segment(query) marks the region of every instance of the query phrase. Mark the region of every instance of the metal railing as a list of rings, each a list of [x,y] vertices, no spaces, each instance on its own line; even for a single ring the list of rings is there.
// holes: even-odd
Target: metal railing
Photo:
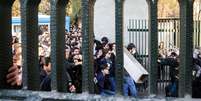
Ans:
[[[129,19],[127,29],[129,36],[129,43],[133,43],[137,46],[136,47],[139,54],[137,57],[142,61],[140,62],[144,67],[145,69],[149,70],[148,63],[148,40],[148,21],[144,19]],[[161,18],[159,19],[158,20],[158,44],[159,46],[160,42],[164,42],[164,48],[168,50],[171,49],[179,49],[180,45],[180,19],[178,18]],[[169,73],[170,67],[168,66],[163,66],[163,69],[160,69],[160,66],[158,66],[158,72],[159,74],[157,86],[158,86],[158,93],[164,95],[165,91],[165,87],[170,84],[170,78]],[[201,21],[199,20],[194,20],[194,28],[193,43],[193,47],[201,47],[201,39],[200,41],[201,35],[200,36],[201,25],[200,27]],[[146,92],[146,90],[138,90],[141,92]]]

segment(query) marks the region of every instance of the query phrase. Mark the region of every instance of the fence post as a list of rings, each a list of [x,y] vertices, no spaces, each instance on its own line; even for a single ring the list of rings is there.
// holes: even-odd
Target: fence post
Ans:
[[[93,0],[82,0],[82,35],[83,39],[82,44],[83,63],[82,72],[82,92],[86,92],[93,93],[94,91],[94,84],[93,80],[94,74],[94,67],[93,50],[93,40],[94,42],[93,34],[92,30],[93,31],[92,27],[93,17],[91,12],[89,11],[93,11],[92,8],[93,10],[92,2],[96,2]]]
[[[1,0],[0,3],[0,33],[1,33],[0,36],[0,89],[3,89],[8,88],[8,84],[6,82],[6,78],[7,72],[10,66],[11,68],[12,64],[12,42],[11,25],[11,17],[12,5],[14,1],[15,0]]]
[[[38,65],[39,64],[38,59],[38,35],[39,31],[38,26],[38,6],[40,2],[40,0],[22,0],[21,3],[21,14],[22,20],[21,24],[22,32],[22,49],[23,67],[22,65],[23,71],[23,82],[25,82],[23,86],[26,88],[26,86],[27,86],[29,90],[39,90],[40,82],[39,73],[40,73]]]
[[[116,58],[115,62],[116,62],[115,66],[115,70],[116,74],[115,73],[116,83],[116,95],[123,95],[123,70],[124,70],[123,68],[124,64],[123,59],[124,61],[123,52],[123,10],[124,0],[115,0],[115,29],[116,45]]]
[[[193,58],[192,54],[193,46],[193,1],[195,0],[177,0],[179,1],[180,9],[180,59],[179,76],[179,97],[183,97],[187,95],[191,95],[192,93],[192,70],[193,64],[192,62]]]
[[[149,36],[148,40],[149,46],[147,47],[149,47],[148,51],[149,57],[149,94],[157,94],[157,67],[158,51],[158,29],[157,12],[157,6],[158,0],[146,0],[148,4],[149,18],[148,17],[149,29]]]
[[[63,92],[67,90],[67,83],[64,77],[65,73],[65,67],[64,63],[65,55],[65,24],[66,10],[66,6],[69,0],[52,0],[50,1],[51,5],[51,12],[50,23],[51,41],[51,63],[52,67],[51,78],[51,87],[53,91],[55,90],[59,91],[63,91]]]

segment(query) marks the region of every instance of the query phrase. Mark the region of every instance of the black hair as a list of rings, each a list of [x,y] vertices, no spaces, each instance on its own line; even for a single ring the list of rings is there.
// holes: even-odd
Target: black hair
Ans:
[[[45,66],[49,66],[47,65],[51,62],[50,57],[45,57]]]
[[[105,63],[101,65],[100,68],[102,70],[106,69],[108,66],[108,65],[109,64]]]
[[[128,44],[127,49],[130,50],[133,48],[137,48],[136,47],[133,43],[129,43],[131,44]]]
[[[108,43],[108,38],[107,37],[103,37],[102,36],[101,41],[105,41],[103,42]]]
[[[173,53],[172,51],[171,56],[177,56],[177,55],[174,51]]]
[[[77,49],[80,50],[78,47],[74,47],[73,51]]]

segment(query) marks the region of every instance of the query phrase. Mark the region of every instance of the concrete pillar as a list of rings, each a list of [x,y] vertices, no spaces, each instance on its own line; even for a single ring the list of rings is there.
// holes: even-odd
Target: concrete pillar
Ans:
[[[123,58],[124,60],[123,53],[123,10],[124,0],[115,0],[115,30],[116,46],[116,58],[115,62],[116,62],[115,66],[116,86],[116,95],[123,95],[123,69],[124,71],[123,67],[124,65]]]
[[[65,55],[65,28],[66,6],[69,0],[52,0],[50,1],[51,5],[51,16],[50,20],[51,20],[50,26],[51,40],[51,62],[52,66],[51,79],[51,84],[52,90],[62,91],[66,91],[67,89],[67,85],[65,81],[66,81],[64,77],[65,73],[65,67],[64,63]]]
[[[193,56],[193,36],[193,4],[194,0],[178,0],[180,7],[180,59],[179,76],[179,97],[183,97],[187,95],[190,95],[191,97],[192,91],[192,78]]]
[[[82,92],[86,92],[93,93],[94,91],[94,84],[93,80],[94,76],[94,67],[93,50],[93,40],[94,42],[93,35],[93,29],[92,25],[93,19],[92,14],[93,13],[89,12],[94,10],[90,10],[94,7],[92,5],[94,1],[95,0],[82,0],[82,35],[83,39],[82,44],[83,63],[82,72]]]
[[[38,36],[39,32],[38,25],[38,6],[40,2],[40,0],[21,0],[21,19],[22,37],[22,49],[23,67],[22,65],[23,71],[23,86],[26,90],[26,88],[30,90],[39,90],[40,82],[39,74],[40,74],[39,68],[38,55]]]
[[[149,52],[148,50],[149,58],[149,94],[157,94],[157,67],[158,51],[158,32],[157,11],[157,6],[158,0],[146,0],[148,4],[148,10],[149,16],[148,20],[149,26],[149,37],[148,42],[149,40],[148,44],[149,43],[148,45],[149,49],[148,48]]]
[[[0,89],[3,89],[8,88],[8,84],[6,82],[6,77],[8,69],[12,66],[12,40],[11,23],[11,17],[12,5],[14,1],[15,0],[1,0],[0,3],[0,33],[1,33],[0,36]]]

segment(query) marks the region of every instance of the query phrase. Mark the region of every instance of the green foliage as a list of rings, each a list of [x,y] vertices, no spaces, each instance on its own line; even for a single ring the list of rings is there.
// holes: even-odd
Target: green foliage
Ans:
[[[49,1],[51,0],[41,0],[41,1],[38,8],[39,10],[39,14],[46,15],[50,15],[50,2]]]
[[[12,10],[12,16],[16,16],[14,17],[19,16],[20,16],[20,4],[19,0],[17,0],[13,3]]]
[[[81,17],[81,0],[69,0],[69,2],[66,8],[66,15],[71,17],[71,22],[73,23],[77,22],[77,19]],[[41,4],[40,2],[38,9],[39,9],[39,14],[46,15],[50,15],[50,0],[41,0]],[[20,4],[19,0],[16,0],[13,5],[12,10],[12,16],[20,16]]]
[[[177,0],[159,0],[158,3],[158,16],[159,18],[170,17],[179,17],[179,5]]]
[[[81,0],[70,0],[68,5],[67,6],[66,14],[71,17],[71,23],[74,23],[78,21],[78,20],[81,16]]]
[[[159,0],[158,3],[158,16],[159,18],[164,17],[179,17],[179,5],[177,1],[178,0]],[[71,17],[71,21],[72,23],[77,22],[77,19],[81,18],[81,0],[69,0],[69,2],[66,8],[66,15],[70,16]],[[48,15],[50,14],[50,0],[41,0],[41,2],[39,6],[39,14]],[[12,10],[12,15],[15,16],[20,16],[20,5],[19,0],[16,0],[13,5]],[[197,1],[201,1],[201,0],[197,0]]]

